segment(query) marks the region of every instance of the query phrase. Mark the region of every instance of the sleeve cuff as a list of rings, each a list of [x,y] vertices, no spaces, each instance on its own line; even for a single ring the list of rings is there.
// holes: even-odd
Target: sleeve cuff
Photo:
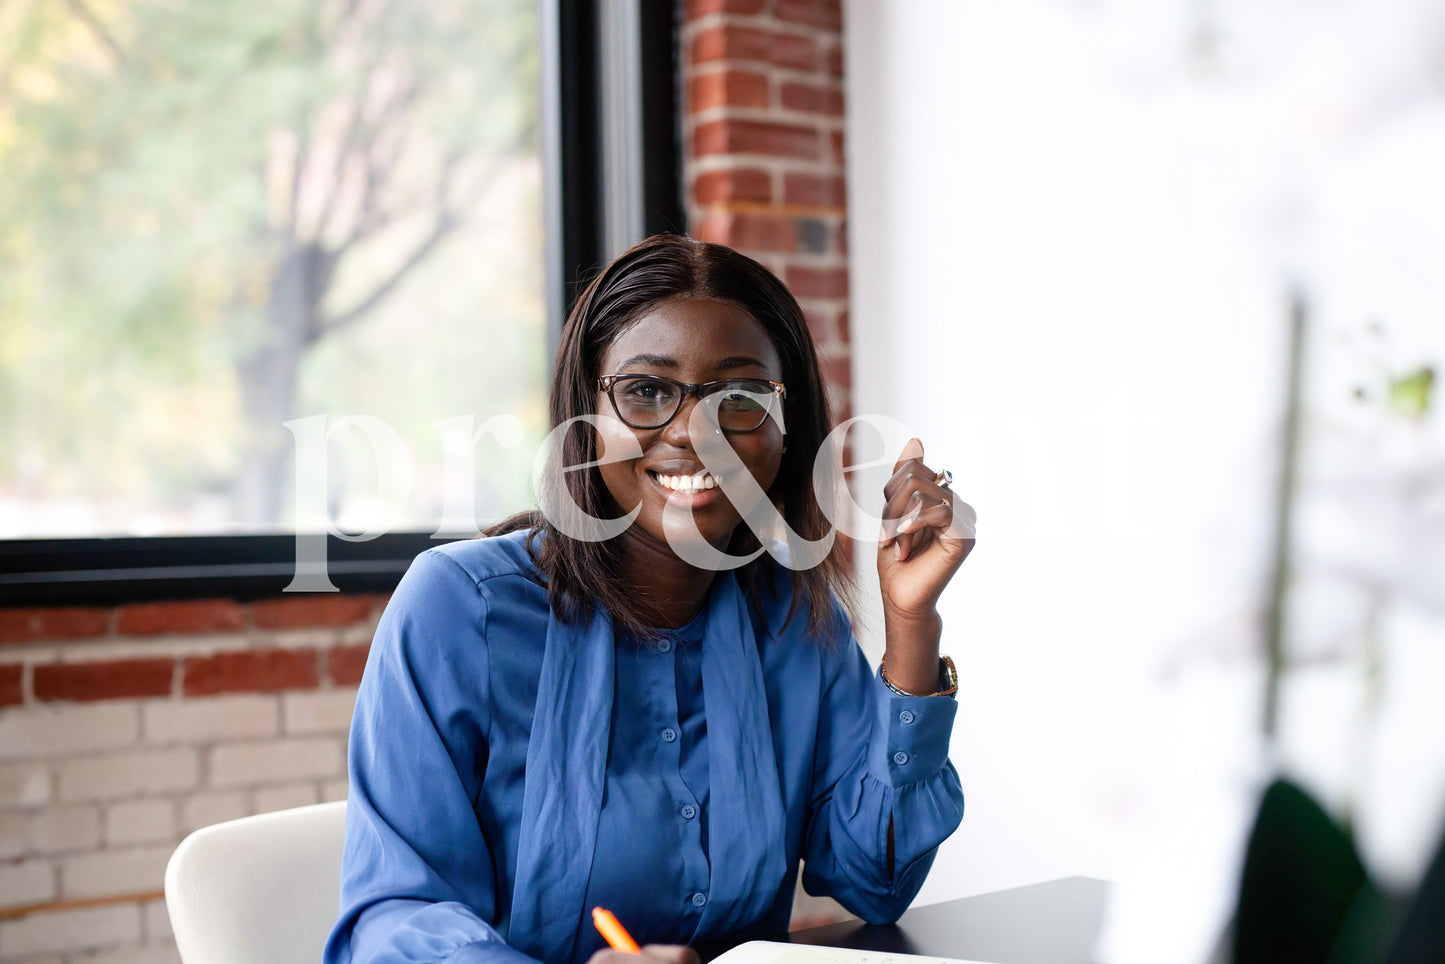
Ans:
[[[872,693],[878,717],[870,763],[872,771],[882,782],[897,787],[929,779],[946,766],[952,728],[958,705],[952,696],[913,696],[897,694],[883,682],[881,671],[874,674]]]

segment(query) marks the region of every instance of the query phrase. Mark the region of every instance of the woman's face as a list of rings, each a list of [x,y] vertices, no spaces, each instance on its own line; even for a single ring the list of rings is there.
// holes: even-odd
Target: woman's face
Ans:
[[[690,418],[700,398],[689,393],[675,417],[660,429],[632,429],[615,420],[617,414],[605,392],[596,393],[596,412],[611,417],[612,431],[629,432],[641,448],[641,457],[603,464],[598,468],[613,500],[625,512],[641,506],[634,526],[661,545],[668,544],[663,525],[664,507],[690,512],[697,528],[707,542],[720,549],[726,546],[742,516],[719,487],[693,492],[670,489],[660,476],[692,476],[705,470],[697,449],[724,439],[764,493],[774,484],[781,462],[784,437],[771,414],[755,431],[717,433],[701,411],[697,421],[711,437],[698,439],[691,433]],[[726,378],[747,378],[783,381],[781,364],[773,344],[758,321],[737,305],[703,298],[675,298],[657,305],[614,339],[601,356],[600,374],[658,374],[686,383],[704,383]],[[606,453],[606,429],[598,438],[599,454]]]

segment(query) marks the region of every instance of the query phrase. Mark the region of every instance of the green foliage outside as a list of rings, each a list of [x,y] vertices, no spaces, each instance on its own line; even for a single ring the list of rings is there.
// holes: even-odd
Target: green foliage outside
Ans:
[[[517,414],[537,437],[542,425],[543,319],[535,9],[527,0],[351,2],[196,0],[24,0],[0,7],[0,508],[0,538],[19,505],[86,518],[95,531],[276,528],[289,520],[291,436],[279,423],[299,415],[364,413],[382,417],[402,434],[419,464],[418,513],[426,517],[428,447],[440,444],[431,422],[463,414]],[[511,451],[482,449],[478,467],[502,511],[524,497],[530,445]],[[344,485],[366,485],[365,458],[343,452],[335,477]]]

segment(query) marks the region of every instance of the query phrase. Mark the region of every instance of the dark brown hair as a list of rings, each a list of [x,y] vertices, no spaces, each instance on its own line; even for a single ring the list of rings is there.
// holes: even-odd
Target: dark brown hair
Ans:
[[[619,334],[660,302],[679,297],[702,297],[734,304],[759,321],[778,353],[787,390],[783,412],[788,444],[768,496],[797,535],[810,541],[824,537],[831,525],[817,500],[813,485],[814,460],[833,424],[812,338],[799,304],[783,283],[760,263],[728,247],[664,233],[642,241],[596,275],[580,296],[562,331],[550,392],[550,424],[552,429],[582,414],[596,414],[596,383],[603,352]],[[550,605],[565,622],[579,622],[601,604],[622,625],[644,639],[656,638],[632,590],[618,580],[620,540],[592,542],[565,537],[539,511],[520,512],[483,530],[482,537],[529,529],[528,547],[539,570],[547,577]],[[808,601],[808,631],[818,634],[829,622],[831,588],[852,618],[856,590],[840,531],[826,558],[814,568],[792,570],[793,593],[787,619],[791,619],[801,597]],[[622,516],[595,465],[587,472],[567,472],[566,484],[578,506],[597,519]],[[753,600],[773,586],[780,565],[766,552],[735,571],[739,582]],[[573,424],[563,440],[562,458],[568,466],[597,460],[594,428],[583,420]],[[757,550],[761,544],[746,523],[739,523],[726,551],[741,556]],[[531,545],[538,533],[546,533],[538,550]]]

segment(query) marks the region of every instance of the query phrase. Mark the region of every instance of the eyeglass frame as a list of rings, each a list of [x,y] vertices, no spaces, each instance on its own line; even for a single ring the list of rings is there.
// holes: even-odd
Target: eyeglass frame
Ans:
[[[695,394],[700,402],[704,396],[703,389],[730,382],[746,381],[767,383],[771,388],[773,398],[786,400],[786,387],[783,383],[763,378],[751,378],[744,376],[714,380],[706,383],[688,383],[660,375],[633,372],[603,376],[597,379],[598,390],[606,394],[618,418],[630,428],[641,431],[655,431],[666,427],[680,413],[688,395]],[[635,426],[623,416],[613,393],[613,388],[620,378],[653,378],[670,384],[682,390],[675,411],[658,426]],[[767,423],[772,403],[771,398],[758,425],[750,429],[719,429],[734,434],[746,434],[757,430]]]

